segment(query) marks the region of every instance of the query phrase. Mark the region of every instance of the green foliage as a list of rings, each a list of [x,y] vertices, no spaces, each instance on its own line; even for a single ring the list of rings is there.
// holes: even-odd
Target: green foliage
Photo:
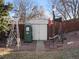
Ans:
[[[5,18],[0,18],[0,32],[3,32],[4,30],[4,32],[8,30],[9,30],[8,23],[9,20],[3,19]]]
[[[0,0],[0,4],[3,4],[3,0]]]
[[[3,0],[0,0],[0,32],[5,31],[7,31],[9,29],[8,24],[8,22],[9,20],[3,18],[4,16],[8,16],[9,15],[9,11],[11,11],[13,7],[13,5],[9,3],[8,5],[4,5]]]

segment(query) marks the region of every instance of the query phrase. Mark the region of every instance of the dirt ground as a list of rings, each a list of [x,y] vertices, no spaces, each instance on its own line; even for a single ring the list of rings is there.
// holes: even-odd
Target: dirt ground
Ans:
[[[77,47],[75,48],[79,47],[79,31],[73,31],[75,32],[65,33],[64,35],[66,39],[66,41],[65,39],[63,44],[60,42],[55,42],[53,46],[52,39],[50,42],[49,40],[45,41],[44,42],[44,47],[45,49],[41,51],[48,51],[61,50],[67,48],[72,48]],[[18,50],[16,46],[12,46],[7,49],[10,49],[14,51],[36,51],[36,47],[37,41],[33,41],[32,43],[22,43],[22,44],[19,50]],[[0,52],[8,50],[4,47],[0,47]]]
[[[18,50],[16,46],[12,46],[8,48],[2,47],[1,45],[0,50],[0,59],[79,59],[79,31],[74,31],[76,32],[65,33],[64,36],[66,37],[66,41],[65,39],[63,45],[61,42],[57,42],[57,40],[54,44],[54,46],[52,42],[53,41],[46,40],[48,41],[44,41],[44,49],[40,51],[36,51],[36,47],[37,41],[33,41],[32,43],[22,43],[22,44],[19,50]]]
[[[73,48],[77,47],[75,48],[79,47],[79,31],[75,31],[73,32],[65,33],[64,35],[66,39],[66,41],[65,39],[63,45],[62,42],[55,42],[53,45],[52,41],[52,39],[50,43],[48,39],[48,41],[45,41],[45,48],[48,50],[56,50],[68,48]]]

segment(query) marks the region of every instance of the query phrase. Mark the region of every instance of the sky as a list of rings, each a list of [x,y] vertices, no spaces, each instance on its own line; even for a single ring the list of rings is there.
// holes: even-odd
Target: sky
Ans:
[[[42,6],[46,9],[49,9],[50,5],[49,4],[49,0],[32,0],[36,3],[35,4]],[[9,3],[7,2],[14,3],[14,0],[5,0],[5,4]]]
[[[13,0],[4,0],[5,2],[6,5],[8,2],[13,3]]]
[[[49,17],[51,17],[50,12],[49,12],[51,8],[50,3],[49,5],[49,0],[33,0],[36,5],[39,6],[43,6],[43,7],[45,10],[45,14]],[[14,0],[5,0],[5,4],[9,3],[7,2],[14,3]],[[11,12],[10,15],[13,15]]]

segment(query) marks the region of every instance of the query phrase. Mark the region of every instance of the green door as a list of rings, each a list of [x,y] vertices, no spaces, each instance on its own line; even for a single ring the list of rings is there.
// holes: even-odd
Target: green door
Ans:
[[[26,25],[25,27],[24,38],[24,42],[31,43],[33,38],[32,37],[32,26],[30,25]]]

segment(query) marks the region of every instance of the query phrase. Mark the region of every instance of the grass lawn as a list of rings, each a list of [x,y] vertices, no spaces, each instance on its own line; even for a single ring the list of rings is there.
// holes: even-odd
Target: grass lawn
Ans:
[[[59,50],[53,51],[49,51],[45,52],[47,51],[42,52],[38,51],[40,52],[13,52],[9,54],[1,56],[0,59],[79,59],[79,48],[67,48],[69,49]]]

